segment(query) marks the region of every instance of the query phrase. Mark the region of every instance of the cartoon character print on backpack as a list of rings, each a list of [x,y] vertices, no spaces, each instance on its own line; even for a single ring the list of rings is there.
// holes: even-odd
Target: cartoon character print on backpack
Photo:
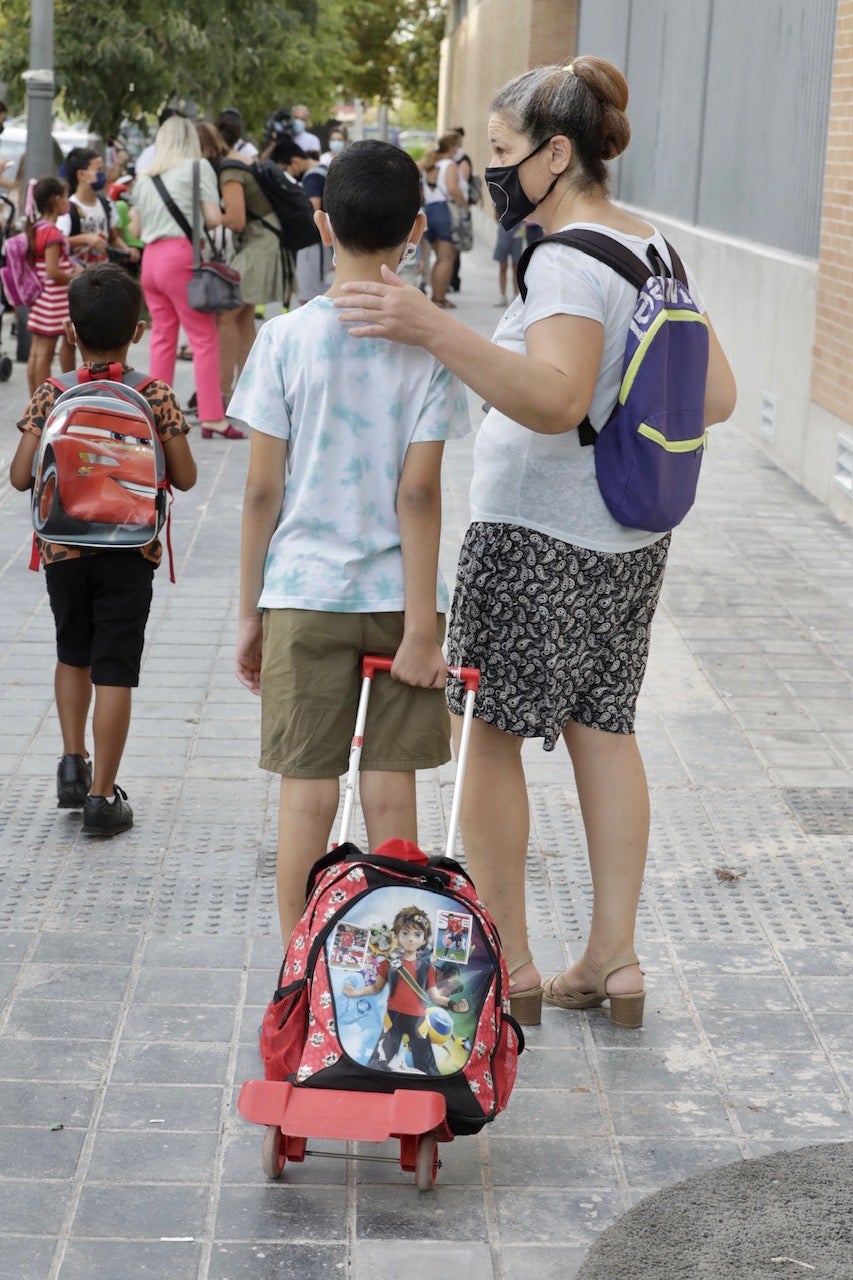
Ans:
[[[261,1043],[266,1079],[289,1079],[306,1086],[390,1091],[404,1086],[441,1088],[447,1097],[448,1121],[455,1132],[475,1132],[505,1106],[515,1078],[519,1041],[508,1013],[508,978],[494,927],[465,874],[449,861],[428,889],[407,865],[395,876],[390,859],[377,871],[366,858],[362,864],[329,863],[314,886],[285,957],[279,987],[263,1021]],[[365,857],[351,846],[349,857]]]
[[[91,378],[86,367],[52,383],[60,391],[45,421],[35,461],[32,506],[33,527],[38,537],[44,541],[87,547],[142,547],[153,541],[167,519],[168,489],[163,448],[150,402],[139,391],[151,380],[114,365],[107,378]]]

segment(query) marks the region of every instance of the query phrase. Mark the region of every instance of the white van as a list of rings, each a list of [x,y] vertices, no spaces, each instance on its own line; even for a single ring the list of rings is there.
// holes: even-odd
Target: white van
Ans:
[[[25,115],[6,120],[4,129],[0,137],[0,159],[9,159],[13,162],[6,168],[5,177],[14,180],[24,175],[20,167],[26,150],[27,124]],[[98,151],[102,146],[102,140],[96,135],[90,132],[83,123],[67,124],[55,120],[53,125],[54,165],[57,170],[62,162],[63,157],[76,147],[88,147]]]

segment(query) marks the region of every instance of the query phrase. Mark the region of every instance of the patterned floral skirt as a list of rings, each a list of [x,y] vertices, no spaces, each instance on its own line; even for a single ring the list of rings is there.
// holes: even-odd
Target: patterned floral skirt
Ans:
[[[552,750],[569,719],[602,731],[632,733],[636,703],[646,668],[651,623],[659,597],[670,539],[669,533],[650,546],[634,551],[611,553],[588,550],[520,526],[476,522],[469,527],[461,551],[448,635],[448,662],[480,668],[482,675],[475,708],[476,716],[500,729],[521,737],[544,738],[544,750]],[[464,685],[451,679],[447,698],[451,712],[461,715],[464,708]]]

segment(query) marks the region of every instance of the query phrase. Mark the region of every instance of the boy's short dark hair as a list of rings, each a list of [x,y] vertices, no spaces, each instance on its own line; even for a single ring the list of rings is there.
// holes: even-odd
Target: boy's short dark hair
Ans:
[[[372,253],[399,246],[407,239],[422,203],[420,173],[414,160],[402,149],[382,141],[366,140],[351,144],[336,156],[330,164],[323,195],[323,204],[335,235],[342,248],[355,252]]]
[[[139,284],[124,268],[113,264],[105,263],[91,266],[71,281],[68,294],[70,318],[75,328],[79,340],[87,350],[97,353],[118,351],[127,345],[133,337],[140,317],[142,294]]]
[[[99,153],[92,148],[72,148],[65,159],[64,167],[70,190],[73,195],[78,183],[78,173],[88,168],[92,160],[98,158]]]

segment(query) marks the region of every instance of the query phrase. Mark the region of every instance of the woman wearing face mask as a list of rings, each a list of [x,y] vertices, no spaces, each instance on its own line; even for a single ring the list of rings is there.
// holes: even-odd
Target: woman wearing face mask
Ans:
[[[670,536],[624,527],[612,518],[597,487],[593,449],[581,447],[576,428],[588,414],[594,426],[603,425],[617,399],[625,341],[638,293],[611,270],[574,248],[549,243],[536,248],[527,273],[528,299],[510,304],[491,343],[436,309],[388,274],[383,285],[347,285],[342,314],[356,336],[385,337],[424,346],[492,406],[476,438],[471,496],[472,520],[462,549],[448,642],[448,661],[482,668],[462,811],[463,838],[472,876],[496,919],[509,961],[513,1012],[526,1022],[538,1022],[543,986],[529,950],[524,897],[529,818],[521,749],[525,737],[544,737],[547,751],[562,737],[570,753],[587,841],[594,897],[586,952],[544,985],[546,999],[568,1010],[609,1004],[611,1021],[627,1027],[642,1024],[643,978],[634,950],[634,929],[649,837],[648,785],[633,730],[635,704],[645,667],[650,625],[659,593]],[[644,259],[650,245],[669,263],[665,241],[652,225],[610,202],[606,165],[628,146],[627,83],[614,65],[594,57],[577,57],[571,65],[536,68],[507,83],[494,97],[488,126],[493,165],[484,173],[500,222],[508,231],[533,212],[548,234],[577,224],[599,228]],[[735,404],[735,382],[711,325],[705,425],[727,419]],[[447,692],[456,723],[463,703],[453,680]]]
[[[333,128],[329,131],[327,150],[323,152],[320,158],[320,164],[328,168],[328,166],[335,157],[344,149],[347,144],[347,130],[342,126]]]

